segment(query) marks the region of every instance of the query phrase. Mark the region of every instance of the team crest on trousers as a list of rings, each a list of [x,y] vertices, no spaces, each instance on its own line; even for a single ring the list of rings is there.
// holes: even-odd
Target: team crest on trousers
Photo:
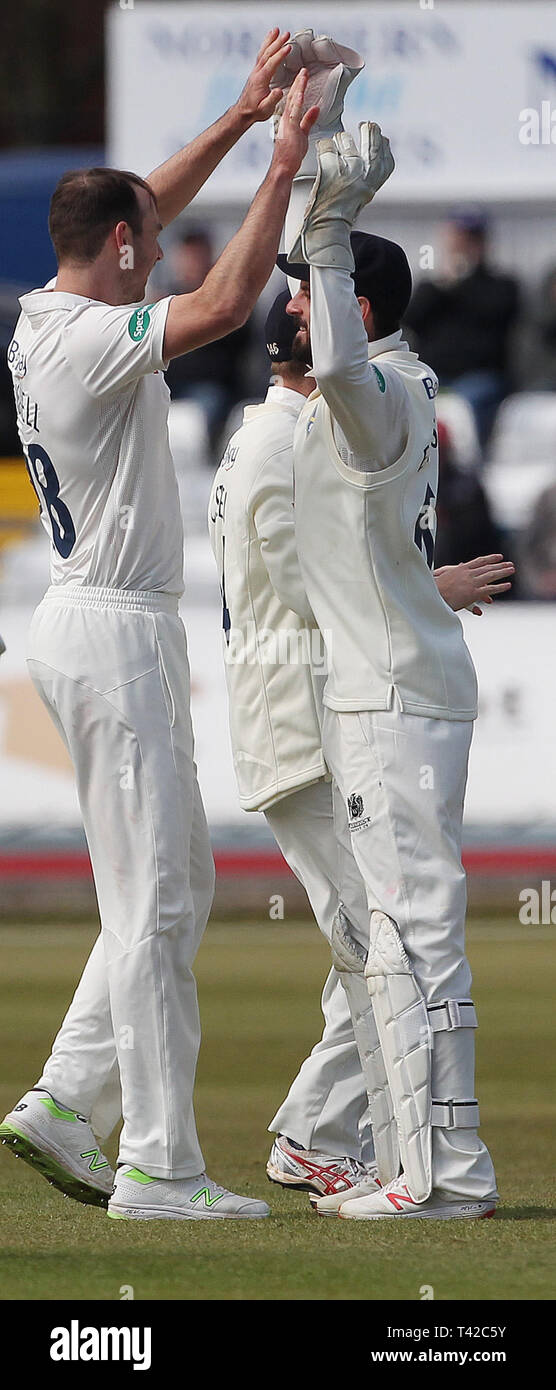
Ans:
[[[350,832],[361,830],[372,824],[372,818],[369,816],[364,817],[364,804],[363,797],[359,794],[350,794],[347,799]]]

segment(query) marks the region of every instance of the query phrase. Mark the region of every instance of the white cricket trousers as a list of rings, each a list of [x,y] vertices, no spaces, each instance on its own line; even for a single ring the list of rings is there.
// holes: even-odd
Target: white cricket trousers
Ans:
[[[380,909],[395,921],[427,1006],[450,1000],[470,999],[471,974],[465,951],[466,876],[461,861],[462,820],[468,761],[473,726],[471,722],[441,720],[392,711],[337,712],[324,707],[323,751],[342,798],[336,805],[338,839],[348,838],[366,886],[369,910]],[[497,1193],[490,1155],[474,1129],[433,1127],[432,1166],[434,1188],[447,1193],[481,1199]],[[474,1031],[468,1027],[435,1033],[432,1060],[433,1095],[441,1101],[474,1098]]]
[[[347,998],[339,975],[333,966],[326,980],[321,1003],[325,1023],[322,1037],[302,1065],[286,1097],[269,1126],[270,1131],[287,1135],[309,1149],[369,1162],[373,1156],[372,1138],[366,1115],[368,1101]],[[336,794],[331,782],[324,779],[286,795],[265,812],[267,821],[287,863],[304,887],[320,930],[329,941],[340,900],[345,903],[351,920],[358,925],[363,939],[368,932],[368,909],[364,883],[349,849],[346,854],[336,840],[333,799]]]
[[[118,1158],[156,1177],[177,1178],[198,1175],[205,1169],[195,1127],[192,1093],[201,1032],[192,964],[208,917],[214,890],[214,866],[193,756],[193,737],[189,703],[190,680],[185,633],[174,597],[163,594],[71,586],[51,587],[31,620],[27,664],[32,678],[72,757],[100,912],[101,932],[39,1081],[57,1100],[91,1118],[100,1139],[109,1132],[121,1109],[124,1121]]]

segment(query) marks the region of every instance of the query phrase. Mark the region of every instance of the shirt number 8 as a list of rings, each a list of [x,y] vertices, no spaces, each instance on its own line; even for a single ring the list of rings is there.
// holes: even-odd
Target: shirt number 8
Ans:
[[[71,552],[76,540],[76,534],[74,524],[67,506],[59,497],[59,480],[51,460],[45,450],[39,445],[28,446],[27,456],[31,481],[42,505],[43,500],[51,522],[53,543],[57,551],[63,558],[67,558]]]

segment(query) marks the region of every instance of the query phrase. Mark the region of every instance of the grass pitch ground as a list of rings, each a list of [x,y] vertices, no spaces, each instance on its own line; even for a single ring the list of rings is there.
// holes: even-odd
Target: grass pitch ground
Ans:
[[[315,1218],[305,1196],[268,1185],[264,1169],[270,1141],[265,1129],[298,1066],[320,1032],[319,991],[328,967],[328,950],[312,925],[264,926],[212,925],[196,961],[204,1036],[198,1073],[197,1118],[208,1169],[216,1180],[269,1201],[273,1212],[268,1221],[227,1223],[112,1223],[102,1212],[65,1199],[2,1146],[0,1153],[2,1271],[0,1297],[10,1300],[120,1300],[130,1285],[136,1300],[420,1300],[422,1285],[433,1285],[435,1300],[528,1300],[552,1298],[556,1204],[553,1185],[554,1056],[553,989],[555,950],[553,928],[526,928],[492,920],[470,924],[469,946],[479,1018],[477,1083],[483,1118],[482,1132],[495,1160],[503,1202],[494,1221],[349,1223]],[[0,928],[3,969],[1,1018],[4,1064],[0,1098],[2,1115],[35,1081],[94,938],[93,928],[16,925]]]

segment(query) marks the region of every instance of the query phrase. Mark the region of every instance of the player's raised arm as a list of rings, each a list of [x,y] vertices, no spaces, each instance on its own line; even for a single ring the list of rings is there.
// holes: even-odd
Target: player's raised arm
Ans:
[[[369,340],[389,339],[399,328],[399,304],[409,298],[411,279],[404,253],[392,243],[350,232],[354,220],[393,171],[394,164],[388,141],[375,123],[361,125],[361,152],[346,131],[318,142],[318,173],[295,240],[287,255],[290,262],[310,265],[311,338],[314,375],[357,464],[372,470],[393,464],[406,445],[407,407],[403,383],[397,374],[378,373],[369,361]],[[374,299],[375,287],[380,290],[380,301]],[[361,242],[354,253],[356,238]],[[395,263],[398,251],[400,264]]]
[[[268,119],[273,113],[283,94],[279,86],[271,90],[270,84],[277,70],[290,53],[289,32],[274,28],[267,35],[258,54],[254,67],[236,103],[210,127],[151,173],[148,181],[156,195],[161,222],[164,227],[171,221],[189,204],[224,157],[240,138],[254,123]]]
[[[170,302],[164,340],[165,361],[224,336],[245,323],[273,269],[293,180],[307,149],[309,132],[318,114],[318,107],[312,107],[303,115],[303,101],[308,74],[302,69],[288,94],[280,138],[276,141],[269,171],[240,229],[225,249],[199,290],[191,294],[177,296]]]

